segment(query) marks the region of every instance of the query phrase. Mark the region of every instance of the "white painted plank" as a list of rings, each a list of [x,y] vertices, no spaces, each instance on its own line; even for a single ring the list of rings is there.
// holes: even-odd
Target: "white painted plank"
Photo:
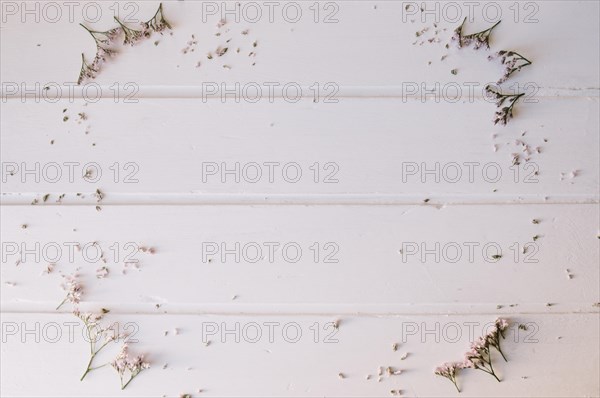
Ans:
[[[206,195],[237,194],[270,196],[316,194],[377,195],[421,201],[426,198],[443,202],[445,196],[464,201],[504,202],[533,197],[539,200],[598,201],[599,162],[598,155],[598,99],[566,99],[544,100],[536,104],[520,104],[517,117],[508,127],[494,127],[490,121],[495,106],[481,101],[462,103],[404,101],[400,99],[344,99],[338,104],[314,103],[307,99],[293,105],[281,100],[256,104],[197,100],[142,99],[138,104],[104,101],[86,106],[65,101],[54,104],[11,101],[3,105],[1,152],[3,161],[2,188],[4,203],[31,203],[31,195],[20,198],[16,193],[67,194],[63,203],[81,203],[75,192],[89,193],[98,188],[106,192],[107,204],[121,194],[197,194],[198,199]],[[512,155],[519,154],[520,165],[514,167]],[[85,112],[88,120],[78,123],[80,112]],[[92,173],[88,181],[81,176],[89,169]],[[523,143],[531,154],[523,152]]]
[[[123,310],[154,311],[154,304],[163,304],[179,311],[269,311],[272,306],[281,305],[284,312],[312,311],[313,303],[326,305],[318,311],[401,313],[418,311],[418,305],[429,306],[429,312],[476,311],[517,304],[541,311],[588,310],[598,299],[598,205],[515,205],[505,206],[471,205],[442,207],[424,204],[412,206],[105,206],[99,212],[90,206],[2,206],[3,281],[15,283],[14,287],[3,285],[2,310],[53,309],[63,298],[60,273],[68,274],[78,268],[85,288],[84,301],[122,306]],[[142,246],[156,248],[156,254],[135,253],[128,260],[124,257]],[[110,274],[106,279],[96,279],[95,272],[102,265],[109,266]],[[57,263],[52,275],[40,275],[50,261]],[[123,276],[124,262],[139,260],[139,272],[131,264]],[[107,263],[100,261],[93,241],[103,250]],[[77,243],[85,249],[81,252],[69,247]]]
[[[112,368],[103,368],[91,372],[82,383],[78,381],[85,368],[89,347],[82,337],[82,325],[72,325],[73,342],[66,322],[77,322],[76,318],[68,314],[5,314],[2,321],[3,331],[1,384],[3,395],[35,397],[52,395],[86,397],[121,396],[176,397],[189,392],[193,397],[212,396],[336,396],[386,397],[394,389],[402,389],[402,396],[413,397],[425,396],[445,397],[458,395],[449,381],[433,374],[433,368],[444,361],[460,361],[471,340],[483,333],[495,318],[491,315],[467,316],[425,316],[369,318],[360,317],[272,316],[160,316],[108,315],[105,321],[129,323],[128,331],[137,330],[131,353],[146,353],[152,367],[140,374],[124,391],[120,391],[118,377]],[[551,315],[517,314],[509,318],[512,324],[502,344],[508,363],[496,356],[493,364],[503,382],[499,383],[490,376],[475,370],[466,370],[457,378],[464,397],[524,396],[539,397],[596,396],[598,392],[598,313],[583,315]],[[120,344],[108,345],[96,365],[115,356]],[[388,365],[403,371],[400,375],[386,376],[385,369]],[[384,367],[384,375],[379,383],[377,373],[380,366]],[[336,332],[330,325],[337,320],[341,321]],[[518,324],[527,324],[528,330],[518,330]],[[320,331],[315,343],[315,324]],[[303,334],[295,344],[297,330]],[[398,343],[398,351],[391,350],[394,343]],[[225,329],[232,331],[227,335],[221,335]],[[401,360],[403,353],[409,353],[405,360]],[[33,332],[22,335],[25,329]],[[206,347],[202,341],[211,341]]]
[[[421,2],[338,1],[334,2],[289,2],[278,3],[270,22],[267,2],[240,2],[239,22],[230,14],[220,37],[215,35],[222,5],[235,9],[235,2],[215,2],[220,11],[203,19],[203,1],[167,1],[164,6],[165,14],[175,28],[172,36],[159,37],[160,45],[153,45],[154,39],[126,51],[105,69],[98,82],[107,86],[115,82],[134,82],[141,86],[201,86],[203,82],[245,83],[250,82],[295,82],[306,87],[316,83],[334,82],[343,87],[400,87],[406,82],[446,83],[451,82],[492,82],[502,74],[501,68],[489,64],[485,50],[480,53],[450,51],[447,60],[440,62],[441,56],[448,53],[441,43],[414,45],[416,32],[426,27],[430,29],[421,41],[429,39],[437,19],[445,40],[465,16],[473,20],[465,27],[465,34],[486,29],[499,19],[503,22],[494,30],[491,50],[515,50],[532,59],[535,64],[516,74],[511,82],[533,82],[549,95],[597,94],[600,85],[597,68],[599,53],[598,3],[593,1],[505,2],[461,3],[425,2],[425,9],[437,12],[412,15],[412,9],[406,10],[407,5]],[[3,1],[4,18],[1,37],[3,82],[34,84],[75,82],[80,69],[80,54],[84,52],[91,59],[95,49],[93,41],[78,24],[83,21],[95,29],[104,30],[114,27],[113,17],[117,8],[122,19],[129,16],[132,21],[148,19],[156,9],[158,2],[100,2],[87,6],[87,2],[78,2],[69,14],[69,6],[57,1],[61,15],[55,18],[55,8],[32,2],[28,5],[33,13],[22,15],[27,3]],[[303,14],[297,23],[286,22],[281,12],[290,3],[300,5]],[[226,55],[208,61],[206,54],[225,44],[231,47]],[[182,53],[193,33],[198,42],[195,52]],[[253,4],[258,6],[263,18],[252,24]],[[337,23],[322,23],[329,14]],[[457,77],[450,74],[452,68],[460,69]],[[318,23],[314,22],[315,8],[319,9]],[[96,20],[96,10],[101,14],[96,23],[89,22]],[[239,34],[249,28],[249,35]],[[254,50],[257,57],[247,57]],[[294,16],[293,6],[287,15]],[[224,69],[223,65],[231,66],[231,70]]]

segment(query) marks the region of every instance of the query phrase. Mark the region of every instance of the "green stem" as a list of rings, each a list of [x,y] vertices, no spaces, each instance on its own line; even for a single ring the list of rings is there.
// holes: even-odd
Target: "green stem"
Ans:
[[[92,362],[95,356],[95,354],[91,355],[91,356],[89,361],[85,372],[80,379],[80,381],[84,381],[83,380],[90,371],[92,370],[91,367]]]
[[[509,107],[509,111],[513,112],[512,111],[512,110],[517,101],[523,96],[525,95],[525,93],[521,93],[521,94],[510,96],[508,96],[513,98]]]
[[[66,297],[56,308],[57,311],[68,299],[68,297]],[[82,56],[82,60],[84,59],[83,57],[83,53]]]
[[[519,57],[521,59],[525,61],[526,61],[526,65],[528,65],[532,64],[532,61],[531,61],[520,54],[514,51],[512,52]],[[524,64],[523,66],[525,66]]]
[[[140,31],[130,28],[126,26],[115,16],[114,19],[121,27],[126,34],[128,34],[131,32],[135,32],[139,33]]]
[[[158,8],[156,12],[152,18],[148,21],[145,23],[150,23],[152,20],[156,18],[160,11],[161,13],[162,9],[162,3],[160,3]]]
[[[96,32],[91,30],[81,23],[79,25],[85,29],[88,33],[90,33],[95,40],[95,38],[93,34],[94,33],[98,33],[100,32]]]
[[[131,376],[130,378],[124,386],[121,382],[122,386],[122,390],[124,390],[131,382],[135,377],[136,376]]]
[[[97,34],[101,34],[106,36],[106,32],[102,32],[91,30],[81,23],[79,25],[83,27],[93,38],[96,43],[97,46],[101,46],[100,45],[99,39],[94,35]]]
[[[453,379],[452,381],[455,387],[458,392],[458,393],[462,393],[461,392],[456,382],[457,381]]]
[[[90,370],[94,370],[99,369],[108,365],[110,364],[108,363],[106,363],[102,365],[96,367],[90,368]]]
[[[124,29],[129,29],[124,25],[123,25],[119,19],[115,16],[114,15],[114,20]]]
[[[491,356],[488,352],[489,364],[491,372],[491,373],[498,382],[502,382],[501,381],[497,376],[494,371],[491,358]]]
[[[84,323],[88,330],[88,336],[90,339],[90,359],[87,365],[86,371],[81,377],[80,381],[82,381],[90,371],[98,369],[108,365],[108,363],[95,367],[91,366],[97,354],[111,342],[111,340],[107,341],[103,344],[96,350],[95,345],[97,334],[93,340],[92,339],[90,331],[91,329],[89,324],[84,321]]]
[[[488,29],[482,32],[492,31],[490,30],[494,29],[499,23],[500,25],[501,20],[498,21],[498,22]]]
[[[500,344],[500,340],[498,337],[497,345],[495,347],[505,361],[506,362],[508,362],[507,359],[501,349]]]

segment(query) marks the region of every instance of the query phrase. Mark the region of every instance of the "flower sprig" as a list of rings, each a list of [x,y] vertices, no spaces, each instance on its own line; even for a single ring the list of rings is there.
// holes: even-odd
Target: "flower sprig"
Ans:
[[[460,391],[457,381],[457,376],[458,372],[464,369],[475,369],[491,375],[499,382],[501,381],[495,372],[492,361],[491,348],[496,349],[507,363],[507,359],[500,347],[500,340],[506,338],[504,334],[509,325],[506,319],[497,318],[491,330],[484,336],[479,337],[477,340],[471,343],[470,350],[465,353],[463,362],[447,362],[435,368],[434,374],[447,378],[452,382],[459,393]]]
[[[86,367],[86,369],[80,379],[81,382],[87,375],[90,372],[108,365],[108,363],[97,366],[92,366],[96,357],[108,344],[121,338],[125,338],[127,335],[116,335],[112,329],[101,326],[99,322],[103,317],[106,310],[99,314],[89,313],[81,313],[76,309],[73,314],[78,317],[83,322],[87,332],[86,336],[90,344],[90,358]]]
[[[504,71],[503,75],[497,82],[497,84],[501,84],[505,82],[512,74],[519,71],[524,67],[533,64],[530,60],[518,53],[513,51],[508,51],[502,50],[488,57],[488,60],[500,59],[501,64],[504,66]]]
[[[503,94],[498,90],[489,85],[485,87],[486,94],[493,99],[496,100],[496,105],[498,109],[496,110],[493,121],[495,125],[499,123],[502,125],[506,125],[511,118],[513,118],[513,109],[518,100],[525,95],[525,93],[513,94]],[[508,101],[508,105],[503,107],[503,104]]]
[[[149,21],[143,22],[141,24],[144,30],[147,31],[161,32],[167,29],[172,29],[172,28],[168,21],[164,17],[163,8],[161,3],[158,8],[154,16]]]
[[[485,30],[475,33],[467,35],[463,34],[464,25],[467,19],[466,16],[460,26],[455,29],[452,41],[456,41],[459,48],[463,47],[467,47],[473,45],[474,49],[478,50],[482,47],[489,49],[490,47],[489,42],[491,33],[495,27],[499,25],[501,21],[499,21],[489,28]]]
[[[123,23],[115,16],[114,19],[120,26],[124,34],[124,39],[123,44],[132,46],[146,37],[143,31],[134,29],[128,27]]]
[[[501,355],[505,362],[509,362],[501,349],[500,344],[501,339],[505,339],[505,332],[509,325],[507,320],[498,318],[495,322],[494,328],[486,335],[486,341],[488,345],[495,348]]]
[[[449,379],[452,382],[459,393],[461,392],[458,386],[456,378],[458,371],[465,368],[465,363],[461,362],[447,362],[437,367],[434,371],[435,374]]]
[[[154,32],[162,33],[165,29],[171,29],[171,25],[165,19],[161,2],[155,14],[150,20],[140,23],[141,31],[127,26],[115,16],[114,19],[120,26],[104,31],[98,31],[92,30],[81,24],[80,25],[90,33],[96,44],[96,55],[91,63],[86,62],[84,55],[82,53],[82,64],[77,82],[78,86],[88,80],[94,79],[100,71],[102,66],[107,59],[113,57],[118,54],[117,50],[113,47],[122,36],[124,36],[122,45],[128,45],[132,46],[145,39],[150,37]]]
[[[67,292],[66,296],[62,302],[56,307],[56,310],[60,309],[67,301],[73,304],[78,304],[80,301],[83,294],[83,287],[78,279],[77,275],[71,275],[69,276],[65,276],[65,282],[60,286]]]
[[[103,308],[100,313],[81,313],[77,306],[80,302],[83,294],[83,287],[80,282],[77,273],[69,276],[63,276],[65,280],[61,286],[67,293],[65,299],[58,305],[57,310],[63,305],[68,302],[73,305],[72,313],[83,322],[86,332],[85,336],[90,345],[89,352],[90,356],[84,372],[79,381],[83,381],[90,372],[104,367],[110,365],[118,371],[121,383],[121,389],[125,389],[129,384],[141,371],[150,367],[149,362],[145,361],[143,355],[132,357],[128,356],[127,333],[117,333],[111,326],[107,327],[102,325],[100,322],[109,311]],[[98,354],[106,348],[111,342],[115,342],[124,339],[124,343],[116,358],[112,361],[99,365],[95,364]],[[126,381],[123,379],[126,374],[130,378]]]
[[[451,41],[456,43],[459,48],[471,46],[477,50],[481,48],[490,49],[490,38],[493,31],[502,21],[497,22],[489,28],[479,32],[467,35],[463,33],[467,18],[464,18],[462,23],[455,29]],[[495,113],[493,121],[495,125],[497,124],[506,125],[513,116],[513,109],[515,104],[524,94],[507,95],[493,89],[488,85],[485,89],[486,93],[496,100],[497,107],[499,108]],[[499,85],[505,82],[514,73],[519,71],[524,67],[532,64],[531,61],[515,51],[509,51],[503,50],[487,57],[489,61],[499,59],[504,68],[503,75],[498,79],[497,84]],[[508,106],[502,106],[507,99],[509,102]]]
[[[489,344],[484,336],[478,338],[475,342],[471,343],[471,349],[465,353],[465,361],[466,367],[482,371],[491,375],[499,382],[501,381],[496,374],[493,367]]]
[[[119,27],[114,28],[107,31],[95,31],[88,28],[84,25],[80,23],[79,25],[83,27],[92,37],[95,41],[98,47],[110,45],[114,41],[122,34],[121,28]]]
[[[150,366],[149,362],[146,362],[143,355],[138,355],[134,357],[129,356],[128,346],[125,342],[116,358],[111,362],[111,366],[118,372],[121,383],[121,389],[125,389],[131,382],[137,376],[144,370],[149,368]],[[129,377],[127,381],[125,381],[124,377]]]
[[[122,33],[121,28],[114,28],[104,32],[91,30],[84,25],[80,24],[92,37],[96,44],[96,54],[93,61],[89,64],[85,61],[85,56],[82,52],[82,63],[80,73],[77,84],[81,84],[85,81],[94,79],[107,59],[116,56],[117,51],[110,47],[111,43],[117,39]]]

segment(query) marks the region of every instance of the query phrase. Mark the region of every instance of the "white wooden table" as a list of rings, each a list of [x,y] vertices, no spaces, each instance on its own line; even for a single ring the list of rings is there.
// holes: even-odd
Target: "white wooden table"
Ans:
[[[600,395],[599,287],[599,5],[598,1],[438,2],[419,3],[395,1],[200,2],[164,1],[164,13],[174,30],[121,51],[84,90],[72,86],[80,70],[81,53],[93,59],[95,44],[79,22],[98,30],[113,28],[115,12],[121,19],[146,20],[156,11],[157,1],[28,2],[2,1],[1,50],[2,95],[1,138],[2,175],[1,396],[11,397],[312,396],[393,396],[455,396],[453,385],[432,372],[443,361],[461,360],[470,343],[499,316],[512,322],[503,346],[509,362],[494,359],[501,382],[473,369],[459,375],[462,396],[592,397]],[[55,309],[64,297],[62,275],[79,274],[85,289],[79,308],[86,311],[110,310],[105,320],[133,333],[132,353],[145,353],[152,364],[123,391],[111,366],[93,371],[80,383],[90,351],[70,305]],[[483,87],[503,73],[501,66],[486,59],[489,54],[501,49],[517,51],[534,61],[502,86],[528,94],[507,126],[492,125],[495,105],[484,97]],[[443,47],[464,16],[468,33],[485,29],[502,18],[492,35],[490,51]],[[404,372],[378,379],[378,368],[390,366]],[[114,343],[98,363],[109,361],[119,349]],[[105,265],[109,276],[98,280],[95,271]],[[214,54],[218,46],[229,48],[222,57]],[[217,27],[224,9],[227,24]]]

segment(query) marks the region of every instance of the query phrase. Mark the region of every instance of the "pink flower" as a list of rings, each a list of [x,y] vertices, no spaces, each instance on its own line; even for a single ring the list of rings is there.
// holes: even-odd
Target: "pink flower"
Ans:
[[[495,322],[496,327],[501,331],[502,331],[506,330],[509,326],[509,322],[505,319],[498,318]]]

